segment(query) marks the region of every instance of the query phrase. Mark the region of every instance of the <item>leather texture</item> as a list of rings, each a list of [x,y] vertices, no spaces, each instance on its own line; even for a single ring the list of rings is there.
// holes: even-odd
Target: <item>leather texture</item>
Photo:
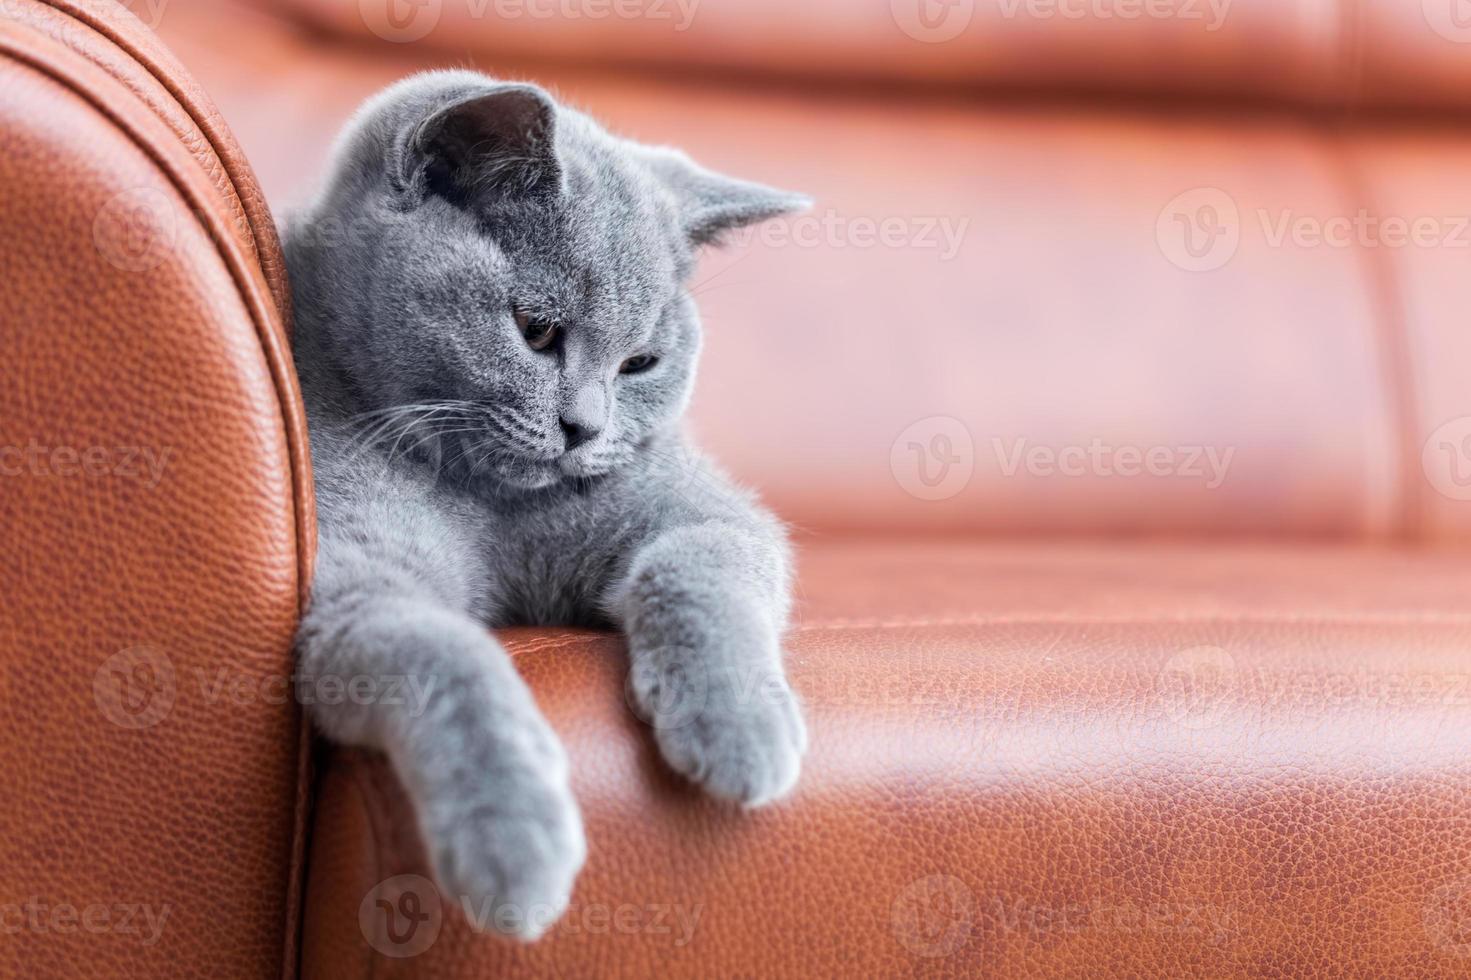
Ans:
[[[1471,857],[1465,828],[1471,790],[1464,749],[1471,724],[1469,568],[1461,555],[1323,547],[931,544],[848,538],[808,544],[798,556],[803,592],[788,662],[811,721],[812,753],[796,796],[770,810],[745,815],[708,802],[661,767],[647,730],[617,696],[625,663],[617,641],[599,634],[512,632],[503,637],[572,755],[575,792],[586,810],[590,855],[566,918],[535,946],[518,946],[474,933],[458,903],[395,899],[369,915],[392,915],[402,946],[360,926],[361,902],[387,880],[426,873],[409,810],[381,758],[338,752],[325,768],[308,901],[305,977],[824,976],[1085,977],[1465,976]]]
[[[0,976],[263,976],[294,970],[305,820],[306,732],[289,692],[291,640],[310,574],[313,527],[307,446],[283,316],[284,292],[267,275],[274,238],[260,192],[219,121],[143,27],[116,4],[13,1],[0,5],[0,274],[6,286],[0,305],[0,591],[0,658],[6,707],[0,736],[8,761],[0,792]]]
[[[73,48],[76,53],[107,71],[157,114],[195,158],[216,189],[218,198],[229,213],[229,228],[263,274],[280,315],[273,329],[290,329],[289,285],[277,235],[266,200],[244,155],[208,97],[158,37],[134,16],[127,7],[112,0],[12,0],[5,9],[6,16]]]

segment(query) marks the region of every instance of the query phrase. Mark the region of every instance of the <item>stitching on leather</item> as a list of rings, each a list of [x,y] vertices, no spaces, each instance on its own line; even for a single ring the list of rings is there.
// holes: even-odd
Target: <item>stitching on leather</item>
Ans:
[[[1399,610],[1378,613],[1340,613],[1328,611],[1299,613],[1152,613],[1112,615],[1080,614],[1067,612],[985,615],[965,615],[884,619],[840,618],[795,623],[787,630],[789,634],[895,629],[977,628],[1033,625],[1132,626],[1178,625],[1182,624],[1368,626],[1471,626],[1471,613]],[[623,640],[619,633],[602,633],[548,638],[543,641],[507,647],[513,656],[517,656]]]
[[[1065,613],[986,616],[965,616],[915,619],[832,620],[796,625],[789,632],[816,632],[873,629],[938,628],[962,626],[1053,625],[1135,625],[1140,626],[1190,624],[1312,624],[1328,626],[1411,625],[1471,625],[1471,613],[1438,613],[1391,612],[1383,614],[1365,613],[1201,614],[1107,615],[1080,615]]]
[[[603,641],[618,634],[610,633],[602,633],[597,635],[557,637],[551,637],[536,641],[529,641],[524,644],[512,644],[505,647],[512,657],[587,643]]]

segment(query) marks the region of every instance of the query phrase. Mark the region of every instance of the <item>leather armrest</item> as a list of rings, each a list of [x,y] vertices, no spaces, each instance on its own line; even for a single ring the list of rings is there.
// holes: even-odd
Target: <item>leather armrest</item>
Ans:
[[[286,335],[273,232],[241,159],[231,159],[208,110],[122,8],[101,4],[21,0],[0,6],[0,378],[0,687],[5,697],[0,747],[8,762],[0,791],[0,972],[6,975],[259,976],[294,970],[306,755],[299,711],[290,696],[291,644],[312,560],[310,468]]]

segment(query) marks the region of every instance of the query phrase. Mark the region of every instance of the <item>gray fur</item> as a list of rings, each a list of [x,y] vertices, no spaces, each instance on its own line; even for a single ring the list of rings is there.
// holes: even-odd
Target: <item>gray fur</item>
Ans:
[[[316,722],[332,739],[384,750],[409,793],[444,891],[491,913],[484,923],[522,938],[535,938],[565,908],[586,848],[564,752],[489,628],[521,624],[613,625],[626,631],[630,654],[629,701],[650,723],[665,761],[717,797],[752,806],[775,800],[794,786],[807,739],[798,704],[783,675],[780,640],[789,613],[789,560],[782,526],[685,444],[678,426],[691,389],[700,341],[700,324],[686,287],[696,248],[727,230],[803,206],[802,198],[702,171],[677,151],[644,147],[616,138],[532,86],[507,84],[470,72],[439,72],[407,79],[366,104],[340,140],[325,192],[287,231],[287,258],[297,305],[296,359],[310,418],[320,520],[319,569],[298,644],[303,674],[345,680],[413,676],[430,695],[418,708],[367,697],[310,706]],[[517,309],[563,328],[560,345],[534,352],[514,319]],[[625,360],[648,353],[660,359],[644,373],[618,373]]]

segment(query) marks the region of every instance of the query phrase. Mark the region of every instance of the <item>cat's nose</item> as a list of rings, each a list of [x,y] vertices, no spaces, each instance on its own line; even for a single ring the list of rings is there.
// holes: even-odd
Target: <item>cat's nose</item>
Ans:
[[[565,438],[566,450],[570,451],[595,438],[601,429],[591,427],[583,423],[563,417],[560,421],[560,425]]]
[[[593,382],[584,384],[575,391],[570,399],[563,403],[559,416],[561,428],[565,438],[566,450],[570,451],[592,440],[601,432],[608,415],[608,401],[600,384]]]

